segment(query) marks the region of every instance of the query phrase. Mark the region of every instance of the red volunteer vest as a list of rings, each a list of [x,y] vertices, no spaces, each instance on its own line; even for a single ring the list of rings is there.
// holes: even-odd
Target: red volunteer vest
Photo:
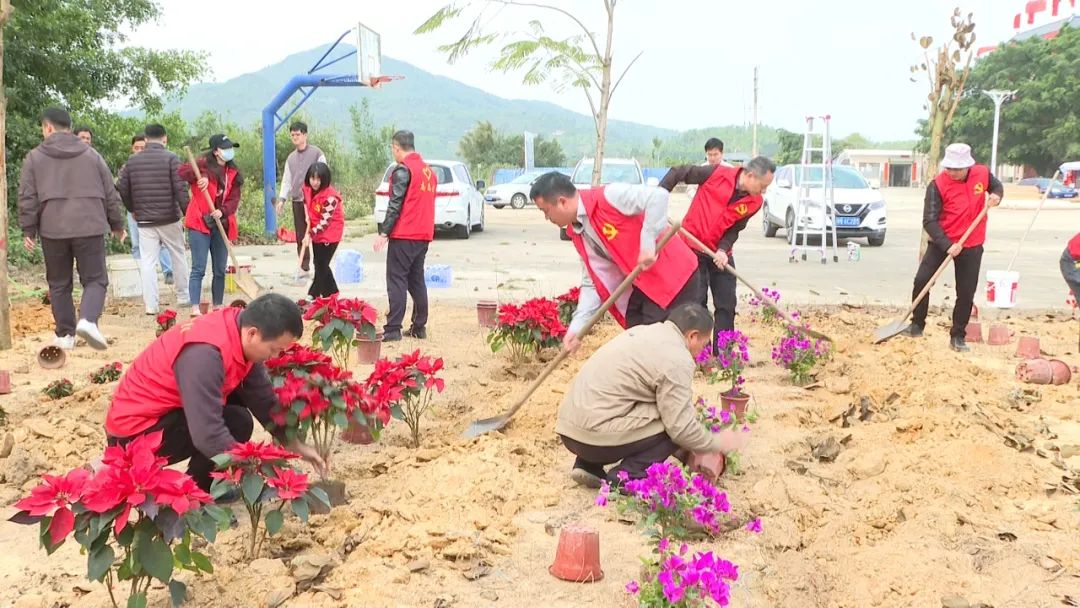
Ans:
[[[106,417],[105,427],[108,435],[116,437],[130,437],[147,429],[168,412],[182,407],[181,400],[173,368],[176,359],[185,345],[200,343],[213,346],[220,351],[224,365],[225,377],[222,393],[224,398],[237,388],[249,373],[253,365],[243,357],[238,320],[241,309],[229,307],[178,324],[158,338],[135,359],[119,382]]]
[[[1080,261],[1080,232],[1069,241],[1068,250],[1073,259]]]
[[[410,182],[404,199],[400,216],[389,238],[422,241],[432,241],[434,234],[435,195],[437,184],[437,177],[431,169],[415,151],[405,157],[401,163],[410,170]],[[393,189],[393,172],[389,189]]]
[[[604,194],[604,187],[578,191],[586,211],[590,225],[595,229],[608,255],[621,272],[621,277],[602,277],[594,270],[592,254],[586,246],[584,234],[578,234],[572,229],[567,231],[586,267],[601,298],[606,300],[621,281],[636,268],[640,251],[640,237],[645,215],[626,216],[609,203]],[[697,271],[698,265],[697,257],[681,238],[673,238],[659,253],[656,261],[650,268],[639,275],[633,284],[662,309],[667,307]],[[625,312],[629,294],[626,294],[610,311],[622,327],[626,327]]]
[[[207,234],[211,234],[209,228],[203,220],[203,217],[211,212],[210,206],[203,192],[194,183],[190,187],[191,194],[185,217],[185,227]],[[236,241],[238,236],[238,227],[235,213],[224,219],[223,223],[230,241]],[[225,179],[223,200],[227,197],[232,189],[237,171],[231,167],[225,166],[224,179]],[[216,202],[220,186],[214,179],[208,179],[207,192]],[[200,159],[199,164],[201,174],[205,177],[207,176],[205,161]]]
[[[984,206],[987,191],[989,187],[989,169],[982,165],[975,165],[970,168],[966,182],[951,179],[944,171],[934,179],[941,196],[942,206],[939,222],[946,234],[954,243],[958,242],[966,230],[979,214]],[[987,219],[985,216],[972,232],[963,247],[972,248],[981,245],[985,242]]]
[[[325,187],[317,193],[313,193],[310,187],[305,184],[303,188],[303,192],[313,243],[340,243],[343,234],[344,218],[343,201],[339,192],[331,186]]]
[[[713,250],[716,250],[723,235],[737,222],[745,218],[753,216],[762,207],[763,201],[761,196],[744,196],[733,202],[729,202],[737,186],[740,168],[718,166],[704,183],[700,185],[683,222],[683,226],[687,231]]]

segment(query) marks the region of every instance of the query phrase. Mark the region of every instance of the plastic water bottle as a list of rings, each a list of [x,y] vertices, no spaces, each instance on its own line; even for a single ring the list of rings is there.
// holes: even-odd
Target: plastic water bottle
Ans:
[[[334,272],[335,278],[337,282],[347,284],[353,284],[362,282],[364,276],[363,269],[363,256],[359,251],[348,249],[337,252]]]

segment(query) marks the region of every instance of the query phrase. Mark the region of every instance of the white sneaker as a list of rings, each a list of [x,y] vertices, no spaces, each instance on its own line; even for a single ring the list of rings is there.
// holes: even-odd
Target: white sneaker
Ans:
[[[66,336],[62,337],[58,336],[54,340],[53,345],[61,349],[66,350],[73,350],[75,347],[75,336]]]
[[[108,346],[107,341],[100,331],[97,325],[82,318],[78,323],[76,329],[76,334],[87,342],[88,345],[97,350],[105,350]]]

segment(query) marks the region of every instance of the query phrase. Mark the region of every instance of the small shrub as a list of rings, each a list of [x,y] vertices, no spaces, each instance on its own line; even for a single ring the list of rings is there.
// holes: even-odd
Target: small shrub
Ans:
[[[800,386],[805,385],[812,377],[815,366],[821,361],[827,360],[831,355],[831,346],[829,342],[821,340],[816,340],[812,342],[802,333],[793,328],[788,328],[785,334],[774,347],[772,353],[772,358],[777,365],[789,371],[793,383]]]
[[[441,393],[445,387],[445,381],[435,375],[443,369],[443,359],[424,356],[417,350],[410,354],[402,355],[393,361],[384,358],[378,361],[366,384],[368,390],[377,401],[389,401],[392,416],[405,422],[410,430],[412,447],[419,447],[420,441],[421,420],[430,407],[435,393]]]
[[[496,327],[487,335],[487,340],[493,352],[498,352],[505,347],[509,348],[513,359],[520,361],[534,355],[544,348],[559,346],[567,328],[560,322],[558,305],[555,301],[545,298],[536,298],[527,301],[520,305],[504,304],[499,307]]]
[[[46,386],[41,392],[54,400],[65,398],[73,394],[74,388],[70,380],[66,379],[61,379],[53,382]]]
[[[90,374],[90,382],[94,384],[106,384],[117,380],[121,377],[123,365],[119,362],[114,362],[105,365]]]

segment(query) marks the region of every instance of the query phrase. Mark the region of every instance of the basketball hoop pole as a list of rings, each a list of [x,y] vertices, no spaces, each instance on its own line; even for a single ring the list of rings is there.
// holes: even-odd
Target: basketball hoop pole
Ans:
[[[361,81],[361,63],[357,63],[356,73],[331,74],[322,71],[345,59],[365,53],[359,57],[360,61],[368,60],[377,70],[381,57],[381,52],[378,48],[379,36],[361,25],[345,32],[332,44],[307,73],[294,76],[288,81],[263,109],[262,114],[263,187],[264,195],[264,226],[266,234],[275,235],[277,228],[274,201],[277,183],[275,134],[320,87],[352,87],[378,85],[390,80],[382,77],[376,78],[372,75]],[[375,55],[356,48],[328,61],[327,59],[348,35],[355,33],[360,29],[366,36],[358,36],[358,45],[373,43],[376,47],[374,51]],[[297,91],[302,95],[284,115],[278,112]]]

